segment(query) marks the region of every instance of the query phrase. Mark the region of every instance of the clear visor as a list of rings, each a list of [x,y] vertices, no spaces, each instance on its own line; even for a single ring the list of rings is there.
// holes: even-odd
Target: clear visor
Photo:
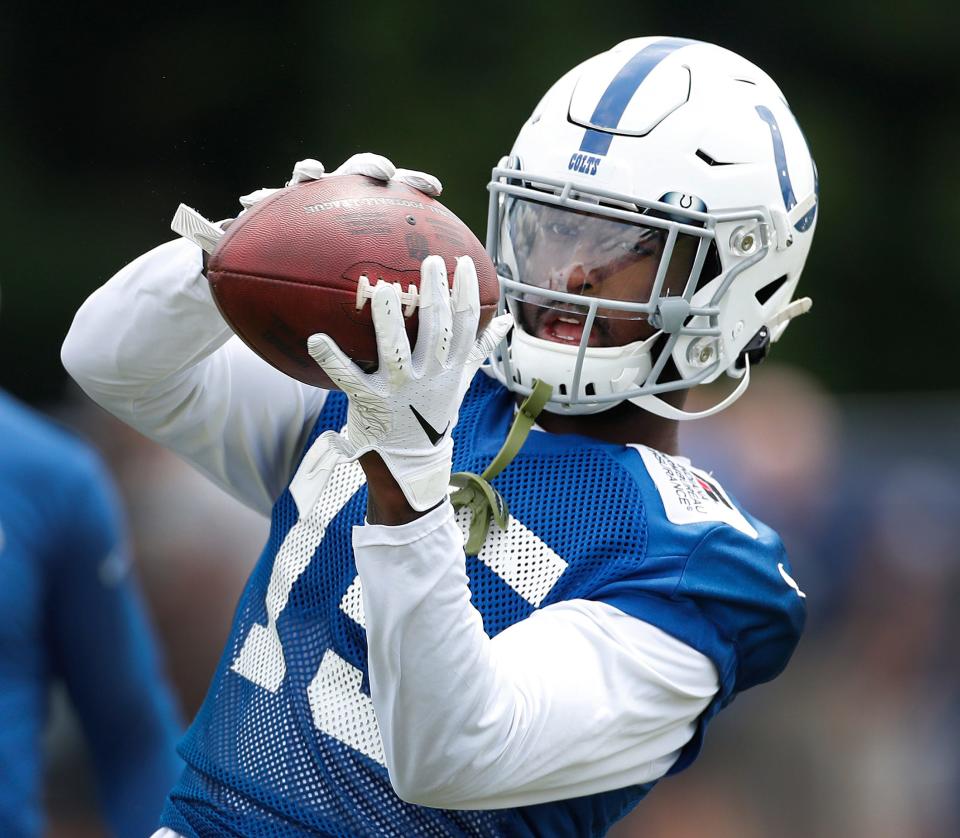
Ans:
[[[506,279],[506,300],[516,320],[529,335],[563,343],[580,344],[592,305],[595,309],[588,346],[620,346],[650,337],[656,331],[648,321],[656,302],[664,296],[693,296],[691,272],[700,237],[679,233],[672,248],[667,248],[668,234],[665,228],[643,223],[641,215],[636,223],[511,196],[506,197],[497,257],[498,272]]]

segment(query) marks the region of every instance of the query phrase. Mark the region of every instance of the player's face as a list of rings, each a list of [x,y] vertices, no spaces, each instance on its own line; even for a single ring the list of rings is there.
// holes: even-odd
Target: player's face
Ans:
[[[541,339],[578,345],[582,339],[588,305],[537,294],[535,289],[564,292],[578,297],[638,303],[649,301],[664,250],[666,231],[659,228],[623,222],[604,217],[528,202],[518,202],[514,212],[512,237],[520,279],[531,291],[513,296],[513,310],[525,331]],[[644,313],[626,311],[607,306],[600,306],[588,339],[588,346],[620,346],[650,337],[655,331]],[[696,248],[696,240],[681,236],[677,241],[660,294],[665,295],[682,295]]]

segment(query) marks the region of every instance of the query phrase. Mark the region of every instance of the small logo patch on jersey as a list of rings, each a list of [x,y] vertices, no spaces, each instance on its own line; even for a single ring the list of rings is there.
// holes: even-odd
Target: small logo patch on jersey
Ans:
[[[668,520],[676,524],[693,524],[713,522],[724,522],[754,539],[758,538],[758,533],[738,509],[734,506],[718,483],[708,474],[684,464],[665,454],[643,446],[634,446],[640,454],[648,472],[661,497]]]

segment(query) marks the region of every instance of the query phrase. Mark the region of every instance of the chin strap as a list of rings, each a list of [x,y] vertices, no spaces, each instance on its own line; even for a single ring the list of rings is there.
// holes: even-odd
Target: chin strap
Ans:
[[[777,342],[780,338],[791,320],[810,311],[812,307],[812,299],[807,297],[794,300],[772,317],[766,324],[769,330],[771,343]]]
[[[450,483],[455,489],[450,498],[455,510],[465,506],[471,510],[472,515],[465,551],[468,555],[477,555],[482,547],[492,518],[500,529],[505,529],[509,521],[509,511],[506,503],[498,491],[489,482],[501,473],[520,451],[535,421],[552,395],[552,386],[536,379],[532,393],[523,401],[500,450],[480,476],[470,472],[458,472],[451,475]]]
[[[664,418],[676,420],[689,420],[705,418],[713,415],[727,408],[741,397],[748,387],[750,379],[750,366],[749,359],[745,358],[744,374],[736,388],[718,404],[698,412],[686,411],[671,405],[659,397],[654,395],[640,396],[630,399],[630,402],[653,414]]]

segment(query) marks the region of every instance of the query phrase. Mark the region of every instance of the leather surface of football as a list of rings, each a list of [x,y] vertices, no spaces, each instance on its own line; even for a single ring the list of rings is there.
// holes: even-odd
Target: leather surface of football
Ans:
[[[457,257],[467,255],[473,258],[478,274],[481,307],[480,332],[496,311],[499,290],[495,270],[482,244],[463,222],[436,200],[398,181],[384,182],[360,175],[326,177],[286,188],[266,198],[231,224],[208,261],[207,276],[220,312],[240,338],[270,364],[304,383],[329,389],[335,386],[307,353],[307,337],[320,331],[330,335],[347,355],[368,372],[377,367],[377,353],[369,296],[379,280],[399,284],[410,344],[415,347],[421,262],[432,253],[444,257],[451,286]]]

